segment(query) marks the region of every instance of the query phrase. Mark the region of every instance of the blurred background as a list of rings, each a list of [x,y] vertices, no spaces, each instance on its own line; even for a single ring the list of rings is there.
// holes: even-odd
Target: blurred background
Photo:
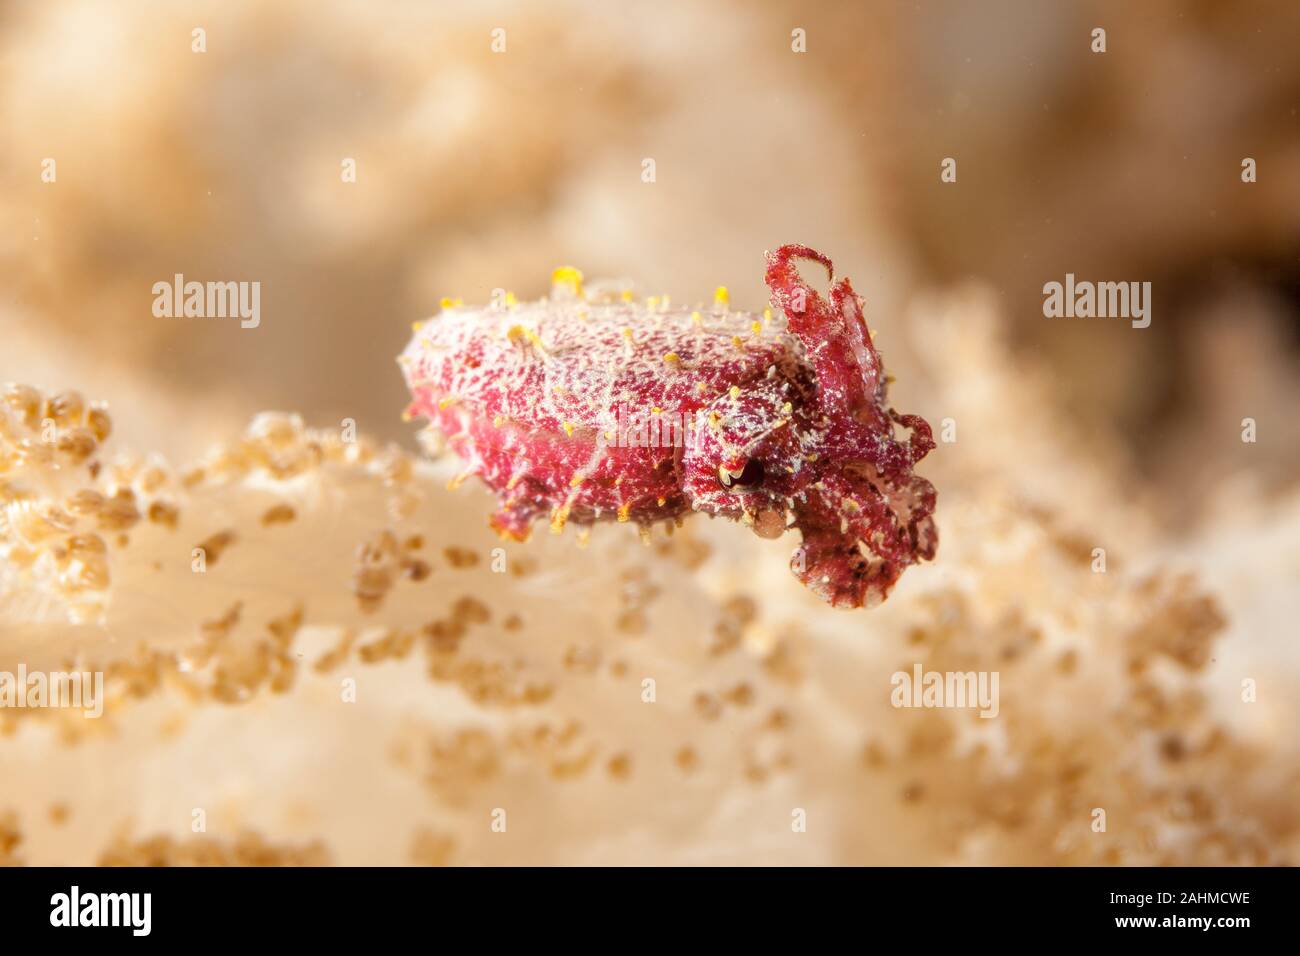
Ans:
[[[54,351],[86,367],[74,375],[108,400],[147,377],[203,411],[185,430],[131,436],[151,448],[180,438],[202,445],[211,431],[268,407],[296,409],[319,421],[351,416],[372,433],[399,438],[403,393],[392,364],[412,321],[433,313],[442,295],[483,302],[495,286],[534,296],[561,262],[690,301],[726,283],[742,308],[762,306],[762,250],[796,240],[830,252],[867,298],[872,322],[887,330],[919,288],[975,281],[993,291],[1013,348],[1039,356],[1073,417],[1091,431],[1117,435],[1136,474],[1165,483],[1169,507],[1192,507],[1228,468],[1260,467],[1273,482],[1295,474],[1297,439],[1296,407],[1297,297],[1300,286],[1300,73],[1294,58],[1300,15],[1293,3],[1010,3],[675,5],[387,4],[381,15],[366,3],[0,4],[3,235],[5,375],[59,379]],[[260,280],[265,318],[260,328],[153,318],[151,286],[180,272],[188,278]],[[1140,334],[1119,322],[1045,321],[1041,286],[1070,272],[1082,279],[1153,282],[1155,321]],[[1210,439],[1252,412],[1272,437],[1267,450]],[[957,182],[940,182],[943,158],[958,160]],[[1107,52],[1091,52],[1093,27],[1107,29]],[[1241,182],[1242,158],[1257,161],[1258,182]],[[41,181],[44,158],[57,160],[57,183]],[[193,28],[206,30],[206,53],[191,52]],[[642,159],[656,160],[656,182],[642,182]],[[792,30],[805,30],[807,53],[792,52]],[[355,159],[356,183],[343,182],[341,162]],[[495,27],[505,29],[505,53],[491,52]]]
[[[1268,594],[1294,587],[1294,536],[1263,542],[1271,511],[1293,517],[1300,435],[1300,7],[1293,2],[849,3],[602,3],[95,2],[0,2],[0,377],[108,401],[118,447],[185,463],[234,435],[261,410],[293,411],[320,428],[351,418],[370,439],[417,449],[394,356],[443,295],[483,303],[498,286],[534,298],[561,263],[690,303],[726,284],[736,308],[763,308],[763,250],[797,241],[827,252],[864,297],[902,410],[975,428],[969,447],[940,448],[922,470],[940,487],[939,527],[953,530],[965,494],[974,514],[1058,509],[1035,527],[1069,525],[1087,545],[1102,527],[1144,528],[1145,554],[1174,553],[1215,582],[1205,554],[1254,556]],[[260,281],[262,323],[154,317],[152,286],[179,273],[194,281]],[[1152,322],[1043,318],[1043,283],[1077,278],[1152,283]],[[1255,829],[1294,841],[1294,816],[1269,810]],[[1294,624],[1277,615],[1237,632],[1249,641]],[[1296,662],[1276,633],[1259,660]],[[794,605],[814,635],[823,611]],[[1242,419],[1257,421],[1258,441],[1241,441]],[[957,160],[956,182],[940,181],[944,158]],[[1272,724],[1263,737],[1275,745],[1294,736]],[[1257,182],[1242,182],[1244,158],[1256,161]],[[1092,52],[1094,28],[1106,30],[1106,52]],[[849,861],[873,861],[865,836]],[[980,485],[997,475],[1006,499]],[[1263,790],[1289,794],[1292,776]]]

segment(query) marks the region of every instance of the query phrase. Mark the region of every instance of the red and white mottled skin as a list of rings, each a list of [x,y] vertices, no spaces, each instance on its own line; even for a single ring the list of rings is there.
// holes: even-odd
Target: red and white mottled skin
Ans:
[[[474,309],[453,306],[419,328],[400,359],[413,399],[407,413],[426,418],[445,436],[448,445],[498,496],[500,504],[490,523],[501,533],[523,541],[537,517],[549,516],[553,530],[605,520],[634,521],[644,527],[697,511],[742,521],[766,538],[796,527],[804,539],[791,561],[792,571],[821,598],[837,607],[859,607],[883,600],[906,566],[936,554],[935,488],[911,469],[934,446],[929,425],[918,416],[900,415],[887,405],[884,374],[856,296],[846,278],[832,284],[827,301],[800,277],[795,260],[813,260],[833,275],[830,259],[802,245],[785,245],[767,256],[766,281],[787,321],[715,307],[711,312],[673,309],[589,297],[575,280],[539,302]],[[626,417],[699,424],[684,442],[661,433],[659,447],[626,447],[642,435],[617,426],[620,405]],[[894,438],[894,424],[911,430],[905,442]]]

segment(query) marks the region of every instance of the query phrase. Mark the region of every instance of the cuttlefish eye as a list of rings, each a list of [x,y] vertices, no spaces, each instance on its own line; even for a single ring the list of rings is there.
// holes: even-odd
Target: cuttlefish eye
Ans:
[[[721,465],[718,472],[721,485],[730,490],[741,491],[753,489],[760,485],[764,476],[764,472],[762,462],[756,459],[748,459],[739,470],[729,468],[725,465]]]

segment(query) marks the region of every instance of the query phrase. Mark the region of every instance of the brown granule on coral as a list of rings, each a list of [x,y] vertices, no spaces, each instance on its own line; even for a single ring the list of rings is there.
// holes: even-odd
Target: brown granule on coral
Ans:
[[[775,681],[792,685],[801,682],[805,672],[799,661],[800,654],[796,647],[796,638],[792,633],[777,638],[762,660],[762,665],[766,674]]]
[[[122,531],[133,527],[141,518],[134,491],[129,488],[121,488],[111,498],[107,499],[98,512],[98,526],[100,531]]]
[[[365,663],[377,663],[385,660],[406,658],[415,645],[415,634],[408,630],[400,629],[387,631],[377,639],[358,648],[358,659]]]
[[[1187,670],[1198,671],[1208,662],[1212,640],[1228,623],[1213,597],[1196,590],[1194,581],[1190,575],[1181,575],[1170,582],[1157,575],[1145,579],[1139,586],[1140,598],[1152,609],[1143,622],[1128,633],[1130,659],[1135,667],[1141,667],[1152,655],[1161,655],[1171,659]]]
[[[410,580],[418,583],[428,578],[432,572],[432,567],[426,560],[404,557],[401,562],[402,573]]]
[[[607,769],[610,776],[616,780],[625,780],[631,775],[631,757],[626,753],[618,753],[611,757],[607,764]]]
[[[660,556],[676,562],[688,571],[694,571],[700,568],[712,554],[713,549],[707,542],[686,534],[656,540],[655,546],[656,553]]]
[[[454,620],[436,620],[427,624],[421,629],[426,638],[426,647],[431,655],[450,655],[456,653],[466,632],[466,627],[461,621]]]
[[[204,559],[208,567],[215,565],[224,553],[236,540],[235,531],[227,529],[212,535],[195,546],[204,552]]]
[[[693,705],[696,712],[700,717],[706,720],[715,720],[722,714],[722,705],[715,695],[700,690],[693,698]]]
[[[242,602],[234,602],[220,618],[202,622],[200,626],[200,634],[202,639],[209,643],[219,641],[229,636],[241,619],[243,605]]]
[[[874,739],[864,744],[860,753],[860,761],[863,767],[869,769],[879,769],[887,763],[887,756],[881,744]]]
[[[334,647],[322,654],[313,665],[314,670],[319,673],[327,673],[335,669],[346,660],[357,637],[356,633],[350,629],[345,629]]]
[[[286,651],[301,627],[303,622],[304,609],[302,604],[298,604],[288,614],[272,619],[267,626],[275,641],[277,648]]]
[[[629,636],[639,636],[645,633],[647,622],[644,612],[638,608],[621,610],[616,619],[615,626],[619,632]]]
[[[699,758],[694,748],[687,746],[682,746],[677,751],[674,757],[674,762],[679,769],[685,773],[692,773],[699,767]]]
[[[476,658],[436,658],[431,660],[428,673],[432,680],[456,685],[473,701],[481,706],[505,707],[534,706],[545,702],[554,695],[555,685],[548,681],[542,681],[522,675],[519,666]]]
[[[662,590],[650,579],[649,570],[641,566],[635,566],[621,571],[619,578],[620,585],[619,590],[620,608],[614,625],[619,632],[634,637],[644,634],[647,624],[646,610],[659,596]]]
[[[533,726],[516,728],[507,735],[505,747],[509,753],[539,766],[541,770],[554,780],[560,781],[573,780],[584,775],[590,770],[598,748],[586,738],[581,723],[571,720],[558,727],[548,721]]]
[[[155,501],[150,504],[147,512],[148,520],[154,524],[159,524],[174,530],[177,526],[179,519],[179,510],[175,505],[162,501]]]
[[[566,649],[562,660],[566,669],[573,673],[590,674],[595,673],[600,666],[601,656],[599,648],[591,644],[570,644]]]
[[[421,630],[428,663],[428,675],[433,681],[456,684],[473,700],[481,705],[508,707],[539,704],[551,698],[555,689],[552,683],[530,678],[523,674],[524,664],[517,660],[510,664],[479,658],[459,656],[460,645],[470,626],[488,624],[492,615],[486,604],[470,596],[464,596],[456,601],[448,618],[428,622]]]
[[[509,572],[513,577],[524,578],[530,576],[536,572],[538,565],[537,560],[525,555],[517,555],[511,557],[509,564]]]
[[[745,707],[754,703],[755,695],[752,685],[742,682],[723,692],[723,698],[728,702],[740,707]]]
[[[398,565],[398,547],[396,538],[391,531],[386,530],[373,535],[358,547],[353,576],[353,591],[362,612],[371,613],[377,610],[395,582]]]
[[[448,564],[455,569],[465,569],[477,566],[480,561],[480,555],[474,550],[455,545],[444,548],[443,555]]]
[[[23,865],[23,860],[18,854],[18,848],[23,841],[23,834],[16,814],[11,811],[0,814],[0,866],[18,866]]]
[[[467,595],[457,599],[452,608],[452,618],[466,624],[480,625],[488,623],[491,619],[491,611],[487,604],[477,598]]]
[[[765,725],[767,729],[774,731],[783,731],[788,729],[793,721],[789,712],[782,708],[774,708],[768,715]]]
[[[271,507],[261,515],[260,523],[265,527],[292,522],[296,517],[296,511],[292,506],[286,503],[281,503]]]
[[[722,656],[738,648],[742,641],[746,628],[757,618],[757,606],[753,599],[745,595],[734,595],[723,602],[722,615],[714,627],[708,647],[708,653],[712,656]]]
[[[488,730],[478,728],[466,728],[445,736],[434,736],[428,741],[424,751],[421,771],[424,781],[442,795],[456,802],[462,799],[466,787],[493,779],[501,770],[503,759],[501,746]]]
[[[225,867],[242,866],[273,867],[310,867],[331,865],[331,855],[323,842],[318,840],[299,846],[288,844],[277,845],[266,841],[259,833],[244,831],[232,841],[225,841],[202,834],[183,841],[169,836],[157,836],[136,841],[120,838],[100,855],[97,865],[108,867],[160,867],[183,866]]]
[[[269,642],[259,642],[249,652],[237,655],[231,654],[220,656],[212,679],[211,694],[214,699],[227,704],[242,703],[252,698],[262,685],[267,685],[273,693],[284,693],[292,687],[296,674],[297,662],[286,652],[275,649]]]
[[[421,828],[413,834],[409,855],[411,862],[418,866],[435,867],[444,867],[450,865],[456,846],[455,838],[445,833],[439,833],[427,828]]]

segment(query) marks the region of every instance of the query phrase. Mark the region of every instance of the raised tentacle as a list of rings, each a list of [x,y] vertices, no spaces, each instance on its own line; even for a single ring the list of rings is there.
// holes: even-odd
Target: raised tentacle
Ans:
[[[790,331],[800,340],[813,366],[819,389],[819,401],[825,414],[833,420],[880,423],[881,366],[863,315],[861,301],[846,278],[832,283],[829,302],[804,280],[795,264],[796,260],[809,260],[822,264],[833,281],[833,265],[829,258],[804,245],[789,244],[767,254],[766,282],[775,300],[785,313]]]

